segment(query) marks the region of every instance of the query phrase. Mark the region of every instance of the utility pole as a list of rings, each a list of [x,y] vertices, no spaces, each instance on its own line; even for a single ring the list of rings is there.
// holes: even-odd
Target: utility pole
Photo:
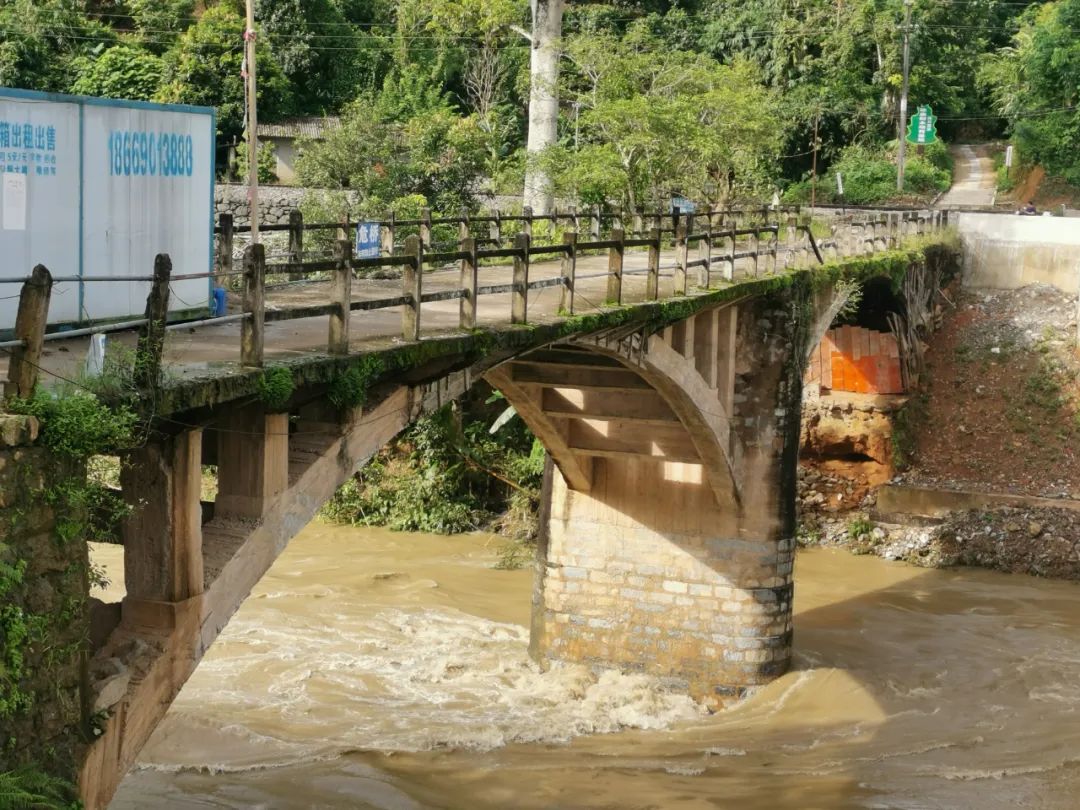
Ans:
[[[256,84],[256,38],[254,14],[254,0],[246,0],[246,26],[244,34],[245,50],[247,112],[247,143],[249,170],[249,199],[251,238],[253,244],[259,241],[258,221],[259,217],[258,196],[258,154]]]
[[[902,192],[904,188],[904,181],[906,150],[906,139],[905,126],[907,119],[910,61],[910,44],[911,16],[913,0],[904,0],[904,23],[902,28],[903,38],[903,65],[901,99],[899,107],[899,150],[897,172],[897,191]]]
[[[819,122],[820,114],[816,114],[814,120],[813,140],[812,149],[812,168],[811,191],[811,219],[813,218],[816,205],[817,160],[819,144],[818,139]]]

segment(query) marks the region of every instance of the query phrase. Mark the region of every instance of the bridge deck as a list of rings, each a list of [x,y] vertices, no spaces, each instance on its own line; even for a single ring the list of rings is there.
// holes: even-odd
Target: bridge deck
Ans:
[[[236,371],[240,358],[240,323],[231,323],[169,332],[163,362],[167,378],[178,379]],[[326,354],[327,319],[326,315],[265,323],[265,359],[269,363],[303,355]],[[351,313],[350,353],[401,343],[401,306]],[[89,336],[47,342],[42,358],[42,384],[49,385],[59,379],[76,380],[84,367],[90,340]],[[608,259],[605,255],[578,258],[574,314],[600,311],[606,294]],[[330,282],[314,281],[266,289],[267,310],[330,303]],[[458,299],[423,303],[421,326],[423,337],[458,335]],[[646,251],[627,250],[624,263],[623,304],[646,300]],[[560,318],[561,286],[528,290],[528,322],[534,324],[552,323]],[[504,326],[510,322],[511,296],[508,292],[479,296],[476,322],[479,327]],[[376,300],[402,295],[401,280],[365,278],[353,280],[352,301]],[[457,290],[460,284],[457,266],[424,273],[423,293]],[[676,262],[675,251],[668,249],[661,253],[659,299],[674,295],[673,268]],[[483,266],[479,269],[480,285],[510,284],[512,277],[511,265]],[[559,278],[561,271],[560,261],[533,262],[529,274],[530,281]],[[112,333],[107,340],[134,348],[138,330]],[[736,259],[735,280],[753,277],[753,259]],[[723,285],[721,270],[728,264],[719,253],[713,255],[712,287]],[[0,380],[7,377],[8,354],[0,352]],[[695,287],[700,269],[694,266],[688,273],[688,288]],[[778,268],[783,268],[789,253],[782,244],[778,248]],[[762,274],[768,261],[763,256],[760,263]],[[698,258],[691,251],[690,262]]]

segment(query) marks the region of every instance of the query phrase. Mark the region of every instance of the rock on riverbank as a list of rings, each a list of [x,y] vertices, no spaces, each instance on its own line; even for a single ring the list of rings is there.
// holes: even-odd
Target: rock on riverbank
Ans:
[[[976,510],[954,514],[941,524],[927,527],[916,527],[875,524],[859,511],[840,516],[804,515],[799,537],[801,544],[844,547],[856,554],[871,554],[924,567],[941,568],[968,565],[1006,572],[1075,580],[1080,580],[1080,513],[1069,509],[1004,507],[992,510]]]

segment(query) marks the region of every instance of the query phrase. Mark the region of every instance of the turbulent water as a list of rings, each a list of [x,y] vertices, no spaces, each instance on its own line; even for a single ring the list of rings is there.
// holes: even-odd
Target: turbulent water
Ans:
[[[597,679],[573,665],[541,674],[527,656],[530,573],[493,571],[490,540],[477,536],[446,538],[312,525],[295,540],[230,623],[178,698],[112,803],[116,810],[202,808],[491,808],[741,808],[905,808],[1075,808],[1080,806],[1080,618],[1075,585],[979,572],[930,572],[840,552],[803,552],[796,563],[796,669],[733,709],[712,715],[641,676],[605,675]],[[116,548],[105,547],[95,555],[117,570]]]

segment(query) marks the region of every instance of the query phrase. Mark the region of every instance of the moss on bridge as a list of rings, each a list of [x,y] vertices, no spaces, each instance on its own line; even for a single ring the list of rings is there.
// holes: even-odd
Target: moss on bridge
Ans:
[[[515,355],[574,335],[586,335],[632,325],[653,333],[687,318],[704,309],[741,298],[768,296],[802,283],[815,289],[842,280],[861,281],[883,275],[899,286],[909,267],[930,261],[955,260],[958,250],[948,239],[925,243],[917,247],[835,260],[821,266],[733,282],[710,290],[695,289],[685,296],[613,307],[543,323],[502,326],[451,335],[425,337],[417,343],[400,344],[389,339],[373,339],[366,351],[346,356],[334,356],[321,353],[271,362],[265,370],[223,366],[201,376],[165,381],[154,414],[159,416],[206,408],[243,398],[266,399],[269,387],[279,392],[285,387],[283,371],[292,375],[292,392],[322,388],[334,403],[340,407],[362,405],[369,389],[389,379],[414,384],[440,378],[450,371],[471,367],[481,371]],[[279,396],[267,405],[284,409],[286,399]]]

